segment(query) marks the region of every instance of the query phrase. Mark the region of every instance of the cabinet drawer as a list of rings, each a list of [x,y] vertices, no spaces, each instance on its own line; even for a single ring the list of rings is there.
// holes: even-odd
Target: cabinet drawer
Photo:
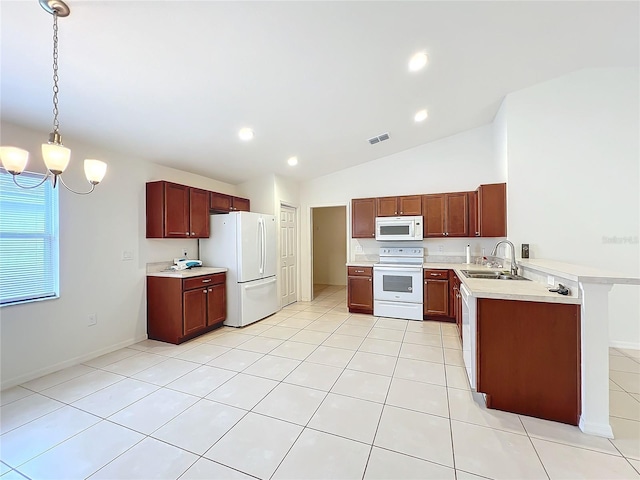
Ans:
[[[424,272],[424,279],[437,279],[448,280],[448,270],[439,270],[425,269]]]
[[[216,284],[225,283],[225,274],[219,274],[200,276],[188,278],[183,280],[183,290],[188,290]]]
[[[372,267],[348,267],[348,275],[351,276],[369,276],[369,277],[373,275]]]

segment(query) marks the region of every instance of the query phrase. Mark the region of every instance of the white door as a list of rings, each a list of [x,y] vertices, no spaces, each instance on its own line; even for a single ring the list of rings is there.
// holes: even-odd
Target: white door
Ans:
[[[280,276],[281,306],[283,307],[296,301],[297,297],[296,293],[297,277],[297,238],[296,209],[285,205],[281,205],[280,214],[280,242],[281,246],[280,253]]]

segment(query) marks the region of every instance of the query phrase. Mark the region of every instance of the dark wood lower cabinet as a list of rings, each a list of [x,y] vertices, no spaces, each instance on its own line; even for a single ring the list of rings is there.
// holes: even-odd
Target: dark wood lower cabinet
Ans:
[[[350,312],[369,314],[373,314],[373,269],[370,267],[348,267],[348,308]]]
[[[477,390],[486,394],[486,402],[488,407],[574,425],[578,424],[581,412],[580,353],[580,305],[488,299],[477,299]]]
[[[150,339],[178,344],[211,330],[221,326],[226,318],[226,273],[215,274],[185,278],[161,277],[151,276],[147,277],[147,332]]]

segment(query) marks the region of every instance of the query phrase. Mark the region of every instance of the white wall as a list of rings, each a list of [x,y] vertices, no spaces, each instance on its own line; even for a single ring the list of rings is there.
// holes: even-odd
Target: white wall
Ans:
[[[187,248],[190,257],[197,257],[197,239],[145,239],[145,182],[160,179],[220,192],[237,195],[236,187],[222,182],[164,167],[84,144],[66,136],[64,143],[72,149],[71,165],[63,177],[70,186],[80,190],[89,186],[82,171],[83,158],[99,158],[108,162],[108,171],[104,180],[90,196],[76,196],[61,188],[59,207],[60,229],[60,299],[1,307],[0,336],[2,389],[146,338],[146,313],[145,278],[147,262],[168,261],[180,254],[183,247]],[[36,170],[41,165],[40,144],[47,139],[48,131],[33,131],[3,123],[1,143],[20,146],[32,152],[28,170]],[[87,327],[87,315],[97,312],[98,324]],[[133,251],[134,261],[121,261],[123,250]]]
[[[346,265],[347,255],[346,207],[326,207],[324,208],[316,208],[312,209],[313,239],[313,283],[328,285],[346,285],[347,273]]]
[[[530,243],[532,257],[552,259],[596,267],[636,276],[640,274],[640,247],[638,240],[640,225],[640,157],[639,90],[640,80],[637,69],[591,69],[578,72],[508,95],[503,106],[508,120],[497,128],[506,129],[506,145],[508,152],[508,236],[515,244]],[[610,338],[613,345],[640,349],[640,288],[632,286],[614,286],[610,294]],[[626,243],[607,243],[606,237],[618,237]]]
[[[350,200],[354,198],[475,190],[480,184],[506,181],[506,168],[496,158],[494,151],[494,132],[491,125],[487,125],[392,155],[305,182],[301,184],[301,276],[302,300],[310,299],[311,292],[311,252],[310,222],[311,208],[343,205],[347,206],[347,214],[350,219]],[[495,239],[436,239],[423,242],[430,254],[463,255],[466,244],[471,243],[474,251],[480,252],[482,248],[490,249],[495,243]],[[364,253],[377,253],[378,242],[350,240],[349,259],[355,259],[355,244],[363,245]]]

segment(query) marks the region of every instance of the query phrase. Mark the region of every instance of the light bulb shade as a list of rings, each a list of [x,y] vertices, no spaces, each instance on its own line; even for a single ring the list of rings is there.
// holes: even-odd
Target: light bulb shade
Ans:
[[[106,173],[107,167],[107,163],[94,159],[84,159],[84,167],[85,175],[87,179],[91,184],[96,185],[101,182],[104,177]]]
[[[24,170],[28,161],[29,152],[19,148],[11,146],[2,146],[0,149],[0,159],[5,170],[14,175],[21,174]]]
[[[42,154],[44,162],[48,169],[55,175],[60,175],[67,167],[69,163],[71,151],[67,148],[58,144],[47,143],[42,145]]]

